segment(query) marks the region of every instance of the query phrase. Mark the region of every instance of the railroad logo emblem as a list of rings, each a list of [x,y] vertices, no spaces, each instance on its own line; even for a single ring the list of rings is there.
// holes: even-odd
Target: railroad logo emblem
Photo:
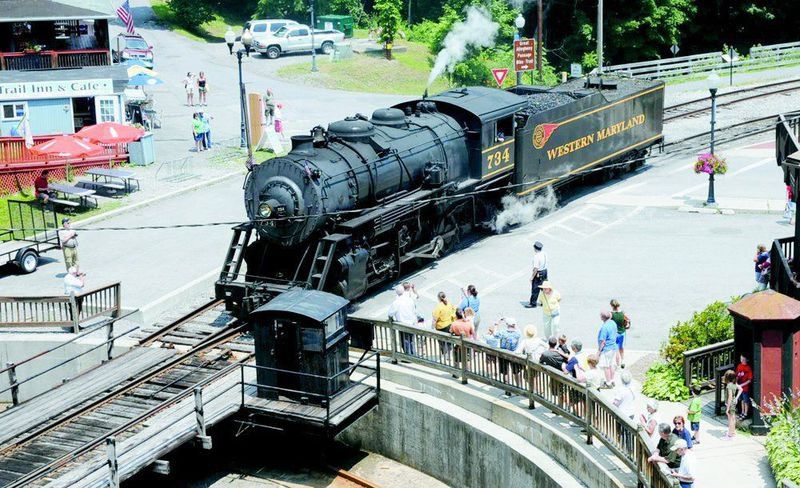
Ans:
[[[535,127],[533,135],[533,146],[537,149],[542,149],[550,138],[552,134],[561,124],[547,123],[543,124],[540,124]]]

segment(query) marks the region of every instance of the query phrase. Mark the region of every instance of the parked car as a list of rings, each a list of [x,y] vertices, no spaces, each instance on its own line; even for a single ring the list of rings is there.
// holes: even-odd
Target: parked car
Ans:
[[[295,25],[288,25],[275,32],[273,36],[255,40],[253,44],[255,50],[271,59],[276,59],[283,53],[312,51],[312,39],[309,27],[300,23]],[[325,54],[329,54],[333,51],[335,43],[343,41],[345,33],[335,30],[324,30],[314,29],[314,44],[313,49],[320,51]]]
[[[122,33],[117,36],[115,42],[112,42],[112,57],[115,62],[123,62],[130,59],[137,59],[144,63],[146,67],[153,68],[154,55],[153,51],[153,47],[146,42],[143,37],[137,34],[130,34]]]
[[[288,25],[297,25],[297,21],[286,19],[267,19],[263,20],[252,20],[245,23],[243,30],[249,29],[252,35],[254,40],[261,39],[274,35],[275,32]]]

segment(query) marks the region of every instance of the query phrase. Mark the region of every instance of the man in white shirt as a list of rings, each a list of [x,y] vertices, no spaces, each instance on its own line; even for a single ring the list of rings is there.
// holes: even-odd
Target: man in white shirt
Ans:
[[[78,273],[77,267],[71,266],[64,278],[64,294],[66,295],[82,293],[85,283],[85,273]]]
[[[396,296],[388,311],[388,320],[407,327],[414,327],[417,321],[416,305],[414,300],[402,284],[395,287]],[[403,350],[406,354],[415,355],[414,338],[413,334],[404,332],[400,332],[400,336],[402,344]]]
[[[620,387],[615,389],[614,394],[613,404],[618,407],[621,413],[632,420],[635,414],[635,405],[636,397],[630,385],[632,377],[629,371],[625,371],[620,375],[621,383]]]
[[[677,452],[681,459],[679,469],[671,471],[670,475],[676,478],[679,482],[681,488],[693,488],[696,476],[695,475],[695,465],[693,455],[688,447],[686,440],[682,439],[678,439],[670,449]]]
[[[533,308],[537,307],[537,304],[540,288],[544,281],[548,279],[547,262],[547,256],[543,249],[543,244],[537,240],[534,244],[534,253],[532,274],[530,279],[531,283],[531,294],[529,302],[526,306],[526,308]]]

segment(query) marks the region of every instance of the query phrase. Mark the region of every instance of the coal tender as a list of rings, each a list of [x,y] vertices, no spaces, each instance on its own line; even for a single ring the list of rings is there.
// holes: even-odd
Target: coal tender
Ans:
[[[332,292],[349,299],[357,298],[376,285],[398,277],[409,268],[438,259],[479,223],[491,219],[500,197],[507,193],[526,195],[549,186],[557,186],[600,168],[620,168],[641,164],[648,148],[661,141],[664,83],[605,77],[601,79],[577,79],[554,88],[518,87],[508,91],[482,87],[462,88],[376,110],[369,118],[361,114],[311,130],[310,135],[293,137],[290,154],[260,163],[251,170],[245,184],[245,205],[251,222],[236,227],[216,293],[232,308],[245,313],[284,290],[297,285]]]

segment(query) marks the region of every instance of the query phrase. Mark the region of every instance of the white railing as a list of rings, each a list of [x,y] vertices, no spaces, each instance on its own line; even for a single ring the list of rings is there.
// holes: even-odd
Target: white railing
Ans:
[[[701,54],[608,66],[603,68],[605,73],[623,74],[633,77],[653,79],[662,79],[680,76],[684,76],[716,70],[720,71],[730,69],[732,64],[723,59],[723,52],[712,52]],[[739,58],[732,63],[734,71],[759,67],[773,67],[791,64],[800,64],[800,42],[794,42],[764,46],[755,46],[750,48],[749,56]]]

